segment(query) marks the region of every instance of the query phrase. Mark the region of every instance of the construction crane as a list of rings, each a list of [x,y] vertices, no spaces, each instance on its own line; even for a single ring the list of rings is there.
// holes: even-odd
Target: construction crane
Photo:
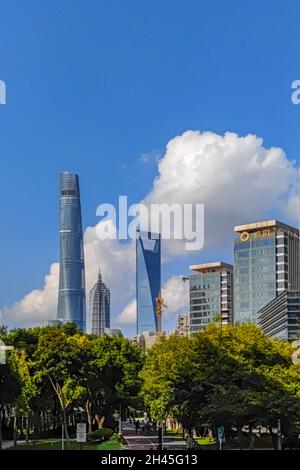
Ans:
[[[160,334],[162,330],[162,316],[163,308],[167,308],[167,307],[164,303],[164,301],[161,295],[161,291],[160,290],[157,298],[156,296],[156,311],[158,322],[158,334]]]

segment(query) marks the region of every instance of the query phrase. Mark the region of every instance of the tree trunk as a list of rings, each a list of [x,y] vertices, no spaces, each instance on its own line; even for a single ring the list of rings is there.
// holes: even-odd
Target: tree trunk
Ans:
[[[238,430],[238,434],[240,445],[240,450],[243,450],[243,438],[242,429],[239,425]]]
[[[86,402],[86,409],[88,425],[88,432],[91,433],[92,431],[92,422],[91,407],[91,403],[88,399]]]
[[[14,416],[13,423],[13,435],[14,447],[18,446],[17,445],[17,415],[16,411]]]
[[[27,412],[26,417],[26,432],[25,436],[26,444],[30,443],[29,442],[29,415]]]
[[[103,426],[105,419],[104,415],[103,417],[98,416],[100,415],[95,415],[95,418],[98,425],[98,429],[101,429]]]
[[[270,431],[272,443],[275,451],[276,449],[277,451],[277,436],[272,430]]]
[[[24,418],[23,413],[20,418],[20,434],[23,438],[24,430]]]
[[[249,426],[249,448],[250,450],[254,450],[254,447],[255,437],[252,430],[252,427]]]
[[[3,440],[2,433],[2,426],[3,422],[2,415],[3,417],[2,412],[2,407],[0,407],[0,450],[2,450],[2,438]]]
[[[65,435],[65,436],[66,437],[68,444],[70,440],[67,427],[67,419],[66,410],[64,407],[62,411],[63,413],[63,423]]]

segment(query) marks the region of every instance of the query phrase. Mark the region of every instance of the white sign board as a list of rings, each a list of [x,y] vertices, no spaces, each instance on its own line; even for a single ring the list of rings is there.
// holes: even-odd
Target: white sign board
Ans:
[[[292,360],[294,364],[300,363],[300,340],[297,340],[292,342],[292,346],[294,351],[292,355]]]
[[[86,423],[78,423],[77,426],[76,437],[76,441],[80,443],[85,443],[86,441]]]
[[[8,350],[12,350],[14,349],[13,346],[6,346],[4,342],[1,339],[0,342],[0,364],[6,365],[6,351]]]

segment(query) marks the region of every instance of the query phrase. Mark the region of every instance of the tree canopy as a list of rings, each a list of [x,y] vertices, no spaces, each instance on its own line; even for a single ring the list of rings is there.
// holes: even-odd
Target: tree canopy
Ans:
[[[292,363],[292,345],[288,342],[267,338],[257,326],[248,324],[223,326],[215,322],[190,338],[173,335],[169,337],[162,336],[147,352],[123,337],[97,336],[82,333],[72,324],[23,330],[19,329],[9,331],[5,328],[0,328],[0,336],[6,344],[15,348],[7,353],[7,366],[0,366],[0,405],[2,417],[18,416],[19,425],[28,440],[29,433],[41,435],[56,431],[63,424],[67,437],[77,419],[75,410],[83,410],[90,431],[101,425],[115,427],[114,414],[120,407],[148,411],[154,420],[161,421],[171,417],[187,431],[207,426],[214,431],[221,425],[229,432],[234,428],[241,431],[246,425],[249,431],[258,426],[266,427],[272,434],[280,419],[283,432],[287,434],[300,431],[300,365]]]
[[[190,339],[179,337],[164,338],[152,348],[147,356],[142,374],[143,380],[142,395],[153,416],[160,420],[170,415],[182,424],[185,429],[206,425],[215,428],[222,425],[228,428],[234,426],[238,428],[245,426],[252,428],[259,425],[273,429],[280,418],[284,429],[299,427],[300,419],[300,366],[292,363],[292,346],[287,342],[267,338],[257,326],[248,324],[231,326],[222,326],[211,324]]]

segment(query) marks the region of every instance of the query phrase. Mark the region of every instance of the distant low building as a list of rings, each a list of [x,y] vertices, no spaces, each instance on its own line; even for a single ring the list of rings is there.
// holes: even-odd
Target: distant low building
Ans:
[[[152,331],[146,331],[141,334],[134,336],[131,340],[132,342],[137,344],[143,348],[148,349],[152,347],[154,345],[161,335],[165,336],[167,334],[164,332],[160,332],[162,333],[158,334]]]
[[[55,319],[57,320],[49,319],[51,320],[46,320],[45,322],[45,326],[61,326],[63,325],[63,321],[59,320]]]
[[[186,315],[178,315],[177,319],[176,330],[175,330],[178,335],[181,336],[188,336],[190,332],[190,319],[188,314],[184,314]]]
[[[122,330],[117,328],[105,328],[104,330],[104,334],[106,334],[110,336],[123,336]]]
[[[300,338],[300,291],[289,290],[283,292],[262,308],[258,313],[257,322],[267,336],[287,340],[295,340]]]

